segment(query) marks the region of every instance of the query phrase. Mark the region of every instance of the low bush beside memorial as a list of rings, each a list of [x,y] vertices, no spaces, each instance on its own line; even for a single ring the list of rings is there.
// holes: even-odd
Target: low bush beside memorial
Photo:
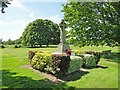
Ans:
[[[96,67],[96,61],[94,55],[86,54],[79,54],[81,55],[77,55],[83,58],[83,65],[81,65],[85,68],[89,68]]]
[[[56,76],[66,75],[64,74],[68,71],[69,67],[70,60],[70,56],[63,54],[64,55],[60,54],[62,55],[57,54],[56,55],[52,55],[50,66],[54,72],[53,74],[58,75]]]
[[[85,54],[87,54],[94,55],[94,56],[96,63],[97,65],[100,60],[100,57],[101,53],[100,52],[92,51],[87,51],[77,50],[73,50],[71,51],[75,52],[76,55]]]
[[[83,64],[83,59],[81,57],[77,56],[70,56],[70,61],[69,68],[66,74],[70,74],[76,71],[79,71]]]
[[[82,54],[86,52],[82,51],[78,51],[78,52],[76,51],[78,55],[74,56],[72,56],[64,54],[56,54],[52,55],[52,52],[54,52],[54,51],[48,52],[50,51],[43,51],[45,52],[37,51],[29,51],[29,61],[32,67],[41,71],[52,74],[56,76],[58,76],[67,75],[75,72],[76,71],[81,70],[79,69],[83,67],[85,68],[89,68],[96,67],[96,66],[98,62],[97,53],[95,54]]]
[[[32,58],[31,65],[34,67],[32,68],[38,69],[42,71],[44,71],[47,66],[49,66],[50,62],[50,60],[51,54],[39,53],[35,53],[34,57]]]

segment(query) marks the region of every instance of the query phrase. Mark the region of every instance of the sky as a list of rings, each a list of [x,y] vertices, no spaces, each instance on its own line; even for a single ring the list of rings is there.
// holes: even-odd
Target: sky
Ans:
[[[63,20],[64,13],[60,11],[64,8],[63,7],[61,4],[66,4],[67,2],[67,0],[13,0],[12,2],[11,0],[11,5],[8,6],[8,8],[5,8],[5,12],[3,15],[0,11],[0,40],[2,37],[3,41],[7,41],[8,39],[15,40],[19,38],[19,37],[23,35],[22,34],[27,25],[31,22],[32,22],[37,19],[48,19],[54,22],[55,23],[59,24],[61,20],[62,18]]]

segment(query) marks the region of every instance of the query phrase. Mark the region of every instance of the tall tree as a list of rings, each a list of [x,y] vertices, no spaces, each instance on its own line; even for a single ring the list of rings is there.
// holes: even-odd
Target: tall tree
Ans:
[[[62,12],[64,12],[64,18],[68,25],[71,29],[69,32],[68,38],[70,38],[70,40],[69,41],[75,44],[80,46],[81,47],[88,45],[96,45],[94,46],[102,45],[106,44],[110,46],[116,42],[120,43],[120,39],[119,41],[120,36],[118,32],[120,27],[120,9],[119,11],[120,6],[120,2],[70,2],[65,5],[63,5],[63,9]]]
[[[60,41],[59,37],[60,39],[59,32],[60,34],[59,26],[51,21],[50,20],[46,20],[38,19],[30,23],[29,24],[26,28],[24,32],[23,33],[22,39],[22,43],[28,45],[32,46],[32,47],[36,45],[40,45],[40,47],[44,44],[48,46],[53,40],[59,43]],[[55,39],[55,40],[53,39],[54,37]]]

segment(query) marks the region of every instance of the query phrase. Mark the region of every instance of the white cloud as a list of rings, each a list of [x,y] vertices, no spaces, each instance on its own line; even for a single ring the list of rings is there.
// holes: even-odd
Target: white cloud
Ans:
[[[60,15],[55,15],[57,16],[47,17],[39,17],[37,18],[37,17],[31,20],[25,21],[18,20],[17,22],[17,20],[13,21],[6,21],[0,20],[0,27],[4,26],[8,27],[6,26],[18,25],[22,26],[24,28],[31,22],[37,19],[41,19],[45,20],[46,19],[53,21],[54,23],[58,23],[59,24],[62,18],[60,17],[58,16]],[[32,13],[27,16],[32,17],[35,15]]]
[[[34,13],[30,13],[28,16],[29,18],[34,16]]]
[[[13,7],[15,7],[23,9],[25,11],[29,11],[27,12],[31,11],[28,9],[21,3],[16,0],[14,0],[9,3],[12,3],[8,6]]]
[[[1,34],[0,32],[0,38],[4,38],[2,39],[5,40],[5,41],[9,39],[9,38],[13,40],[18,39],[22,34],[25,28],[29,22],[30,21],[8,21],[10,22],[6,21],[0,21],[0,30]]]
[[[10,22],[6,21],[6,22],[1,20],[0,23],[0,27],[6,26],[4,27],[9,27],[13,25],[19,25],[24,28],[28,25],[26,24],[29,24],[29,21],[12,21]]]
[[[17,1],[24,2],[67,2],[67,0],[19,0]]]
[[[47,19],[53,21],[55,23],[60,23],[60,22],[62,18],[59,17],[59,15],[55,15],[57,16],[47,17],[39,17],[34,19],[43,19],[43,20]]]
[[[53,21],[60,21],[62,19],[58,17],[60,16],[58,15],[55,16],[47,18]]]
[[[0,22],[0,26],[7,26],[11,24],[7,22],[5,22],[1,20]]]

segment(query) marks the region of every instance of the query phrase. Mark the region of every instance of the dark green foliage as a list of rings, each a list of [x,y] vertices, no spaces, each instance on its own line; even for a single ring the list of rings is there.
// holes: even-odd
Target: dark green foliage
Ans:
[[[20,48],[23,46],[19,45],[17,46]]]
[[[70,56],[64,55],[59,55],[55,54],[57,55],[52,55],[51,62],[50,61],[50,66],[54,72],[55,75],[57,76],[66,75],[64,74],[68,71],[70,60]],[[58,69],[58,70],[57,71],[57,69]]]
[[[70,62],[68,72],[67,70],[66,74],[70,74],[76,72],[74,71],[79,71],[83,64],[83,59],[81,57],[77,56],[70,56]]]
[[[18,45],[14,45],[13,48],[19,48]]]
[[[64,19],[67,23],[69,28],[70,27],[71,28],[67,37],[69,38],[69,43],[74,43],[75,45],[79,45],[81,47],[92,45],[96,46],[101,45],[107,44],[109,46],[113,46],[117,41],[120,45],[120,39],[119,41],[120,35],[119,36],[120,22],[119,24],[120,16],[120,9],[119,11],[120,6],[120,2],[70,2],[65,5],[63,5],[63,8],[62,12],[64,12]]]
[[[5,46],[3,45],[1,45],[1,48],[5,48]]]
[[[106,59],[112,59],[114,57],[110,55],[103,55],[102,57]]]
[[[60,41],[60,33],[59,26],[55,23],[51,22],[53,21],[47,20],[38,19],[30,23],[29,24],[25,29],[23,33],[22,39],[22,43],[25,45],[27,45],[33,47],[36,45],[40,45],[41,48],[43,46],[41,45],[46,45],[48,46],[50,44],[58,44]]]
[[[94,55],[86,54],[79,54],[81,55],[77,55],[83,58],[83,67],[85,68],[89,68],[96,67],[96,61]]]
[[[14,44],[21,44],[22,39],[17,39],[13,41],[16,43]]]
[[[101,53],[100,52],[90,51],[83,51],[87,54],[89,54],[94,55],[96,63],[97,65],[100,60]]]
[[[71,51],[75,52],[76,55],[85,54],[89,54],[94,55],[94,56],[96,63],[97,65],[100,60],[100,56],[103,55],[99,52],[93,51],[85,51],[77,50],[73,50]]]
[[[7,42],[7,45],[11,45],[12,41],[10,38]]]
[[[9,6],[7,5],[11,3],[9,2],[13,0],[6,0],[8,1],[4,0],[1,0],[0,2],[1,6],[0,4],[1,12],[1,13],[5,13],[4,8],[7,8]]]

